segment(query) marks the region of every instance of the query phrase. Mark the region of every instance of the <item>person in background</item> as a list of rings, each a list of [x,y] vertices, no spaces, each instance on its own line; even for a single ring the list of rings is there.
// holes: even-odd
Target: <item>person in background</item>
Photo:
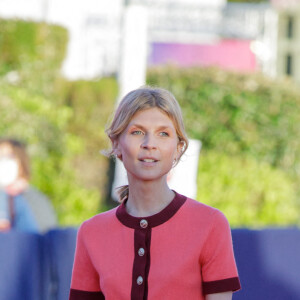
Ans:
[[[43,233],[57,226],[57,218],[52,205],[48,198],[43,194],[31,186],[29,182],[30,178],[30,167],[29,158],[27,154],[25,145],[21,142],[17,140],[3,137],[0,141],[0,231],[7,231],[12,229],[22,231],[39,233]]]

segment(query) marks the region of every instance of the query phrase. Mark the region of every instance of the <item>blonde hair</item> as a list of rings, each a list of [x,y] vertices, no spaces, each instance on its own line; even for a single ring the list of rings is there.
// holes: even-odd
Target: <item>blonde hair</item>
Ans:
[[[145,86],[132,91],[125,95],[119,104],[116,110],[112,121],[110,125],[106,130],[107,134],[112,141],[118,139],[119,137],[127,127],[130,121],[135,114],[140,111],[152,108],[158,108],[168,116],[172,120],[178,137],[178,140],[181,145],[181,152],[177,162],[187,149],[188,145],[188,139],[185,131],[181,109],[173,94],[164,89]],[[118,191],[120,202],[127,198],[129,193],[129,188],[127,184],[126,186],[118,187]],[[109,153],[109,155],[114,155],[114,150],[113,148]]]
[[[17,161],[19,168],[19,177],[20,177],[28,181],[29,181],[30,177],[30,165],[29,158],[26,151],[26,147],[24,143],[15,139],[9,138],[1,138],[0,141],[0,147],[2,146],[6,146],[10,148],[13,156],[14,156]]]

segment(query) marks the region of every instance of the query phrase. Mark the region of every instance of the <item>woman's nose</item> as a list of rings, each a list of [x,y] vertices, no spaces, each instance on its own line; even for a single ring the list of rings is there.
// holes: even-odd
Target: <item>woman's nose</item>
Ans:
[[[155,149],[157,147],[155,137],[153,135],[147,134],[149,135],[145,135],[144,139],[141,145],[142,148],[145,149]]]

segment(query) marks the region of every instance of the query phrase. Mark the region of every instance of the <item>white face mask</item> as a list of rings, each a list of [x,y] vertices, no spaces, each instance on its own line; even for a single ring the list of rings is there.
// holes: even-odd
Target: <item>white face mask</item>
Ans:
[[[13,159],[9,158],[1,158],[0,161],[0,187],[5,187],[15,182],[18,177],[18,173],[19,169],[17,161]]]

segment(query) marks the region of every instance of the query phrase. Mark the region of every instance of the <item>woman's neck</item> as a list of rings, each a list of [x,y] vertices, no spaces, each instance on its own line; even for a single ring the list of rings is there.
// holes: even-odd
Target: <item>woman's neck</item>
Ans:
[[[144,182],[145,181],[139,182],[135,181],[130,183],[129,184],[129,196],[126,205],[127,212],[131,215],[137,217],[145,217],[156,214],[165,208],[173,199],[175,195],[173,191],[169,189],[169,188],[166,182],[152,182],[154,181]]]

